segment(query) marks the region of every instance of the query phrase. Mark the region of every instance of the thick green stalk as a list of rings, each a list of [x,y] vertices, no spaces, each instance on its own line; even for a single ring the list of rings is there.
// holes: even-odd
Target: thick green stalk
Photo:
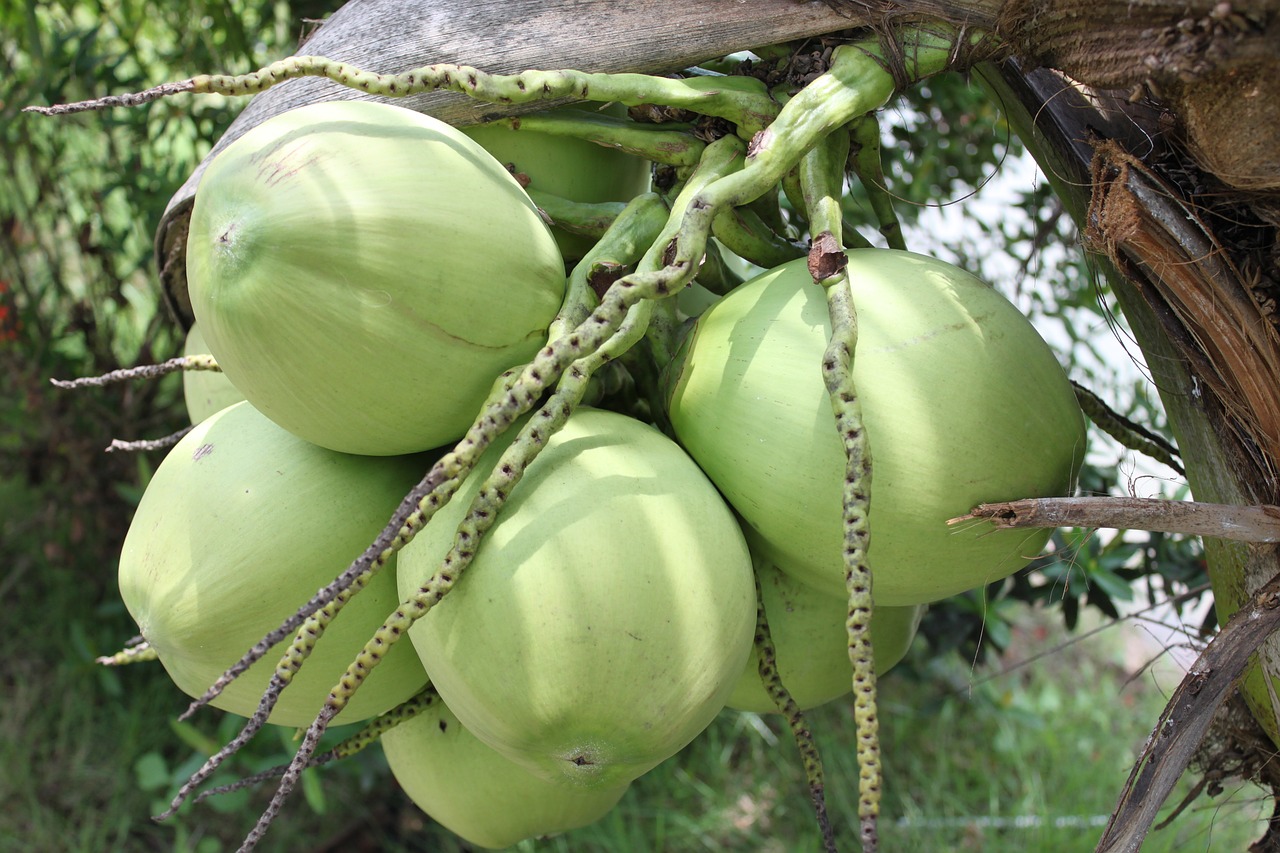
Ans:
[[[470,66],[446,64],[425,66],[394,75],[371,73],[322,56],[293,56],[244,75],[202,75],[135,93],[49,107],[26,107],[28,111],[56,115],[117,106],[139,106],[162,97],[183,93],[241,96],[257,94],[287,80],[305,77],[322,77],[365,93],[387,97],[400,97],[439,90],[454,91],[488,102],[521,104],[568,99],[623,103],[629,106],[655,104],[725,119],[736,125],[740,134],[746,139],[763,129],[777,113],[777,106],[760,81],[746,77],[711,77],[669,78],[630,73],[619,74],[587,73],[570,70],[530,71],[514,75],[492,75]]]
[[[902,227],[893,204],[893,198],[887,187],[882,165],[881,152],[880,125],[874,114],[869,113],[851,124],[852,147],[849,163],[865,189],[873,212],[879,224],[879,230],[890,248],[907,250]]]
[[[804,256],[804,249],[775,231],[768,225],[749,207],[736,207],[723,212],[715,218],[712,228],[714,236],[728,249],[744,259],[765,269],[769,269],[791,260]]]
[[[670,211],[657,193],[646,193],[632,199],[615,219],[606,233],[576,265],[568,277],[564,303],[549,328],[549,340],[554,340],[570,333],[584,322],[599,303],[595,284],[596,276],[606,269],[625,269],[639,261],[656,240],[667,222]]]
[[[672,166],[696,166],[706,143],[700,140],[686,130],[673,129],[667,125],[651,125],[609,115],[594,114],[580,110],[553,110],[504,118],[482,126],[502,126],[517,131],[578,139],[637,156],[649,161]]]
[[[543,219],[553,226],[569,233],[597,238],[601,237],[625,208],[625,203],[618,201],[594,202],[580,202],[527,187],[526,192],[537,207]]]
[[[869,523],[872,471],[868,444],[852,369],[858,334],[857,319],[841,236],[842,221],[840,204],[849,136],[838,131],[808,154],[800,165],[801,187],[809,210],[813,244],[808,265],[816,283],[825,288],[832,328],[829,344],[823,358],[822,373],[846,456],[846,466],[843,492],[844,568],[848,600],[847,629],[852,675],[859,772],[859,811],[863,852],[874,851],[879,844],[876,823],[879,813],[882,778],[879,748],[875,666],[870,629],[872,614],[872,572],[867,558],[871,540]]]
[[[1144,454],[1168,466],[1180,475],[1186,474],[1177,457],[1177,451],[1166,439],[1125,417],[1112,409],[1098,396],[1080,384],[1073,382],[1073,387],[1082,410],[1090,421],[1123,446]]]

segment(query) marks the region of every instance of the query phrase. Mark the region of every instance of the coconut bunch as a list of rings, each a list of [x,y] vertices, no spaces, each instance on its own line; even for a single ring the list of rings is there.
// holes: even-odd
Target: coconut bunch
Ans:
[[[675,755],[726,708],[785,715],[807,769],[815,811],[825,821],[820,760],[802,712],[851,693],[858,727],[863,846],[874,846],[879,783],[874,682],[904,656],[927,603],[1007,577],[1041,552],[1050,533],[946,525],[979,503],[1070,494],[1083,453],[1084,423],[1074,392],[1051,350],[1010,302],[969,273],[891,241],[875,248],[844,220],[847,180],[860,180],[873,196],[880,234],[899,235],[880,171],[873,112],[906,80],[945,70],[968,35],[914,32],[906,64],[891,71],[877,40],[836,49],[827,72],[804,84],[752,73],[761,66],[726,57],[709,73],[657,77],[540,71],[504,77],[439,65],[388,77],[305,56],[241,78],[195,78],[190,90],[245,94],[289,77],[322,75],[387,97],[440,88],[511,104],[589,93],[590,103],[462,130],[390,104],[360,100],[312,104],[265,121],[219,153],[198,186],[187,244],[187,272],[196,326],[181,367],[219,367],[185,375],[193,430],[171,449],[140,505],[121,560],[121,589],[147,643],[187,694],[249,717],[244,730],[180,790],[174,809],[266,723],[306,727],[299,750],[244,849],[262,836],[332,721],[369,720],[403,789],[427,812],[476,845],[497,846],[590,823],[615,805],[633,780]]]

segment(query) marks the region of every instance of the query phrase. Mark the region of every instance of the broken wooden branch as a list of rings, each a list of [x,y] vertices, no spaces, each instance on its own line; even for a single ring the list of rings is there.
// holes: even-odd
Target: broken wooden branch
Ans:
[[[1190,501],[1103,496],[1098,497],[1047,498],[1029,499],[978,505],[969,514],[948,520],[948,524],[955,525],[974,520],[989,520],[998,528],[1093,527],[1141,530],[1213,537],[1245,542],[1280,543],[1280,507],[1273,505],[1241,506]]]

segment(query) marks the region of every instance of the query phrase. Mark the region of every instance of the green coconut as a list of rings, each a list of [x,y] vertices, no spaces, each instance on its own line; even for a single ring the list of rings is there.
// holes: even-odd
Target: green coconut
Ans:
[[[1041,552],[1051,531],[995,530],[987,522],[955,527],[946,524],[980,503],[1071,494],[1085,448],[1084,420],[1073,391],[1054,354],[1027,319],[999,293],[969,273],[938,260],[913,253],[868,248],[847,253],[859,333],[853,370],[872,461],[869,556],[876,604],[902,606],[932,601],[1006,577]],[[831,326],[823,289],[812,282],[803,259],[769,271],[740,286],[702,315],[666,375],[668,413],[677,437],[757,535],[760,555],[800,580],[832,595],[844,595],[842,500],[845,458],[820,369]]]
[[[617,149],[603,146],[582,139],[514,129],[504,122],[461,128],[462,132],[477,142],[499,161],[528,181],[528,188],[580,203],[626,202],[649,189],[651,167],[649,161]],[[574,261],[584,256],[594,243],[593,238],[553,227],[552,232],[566,260]],[[627,113],[620,103],[604,109],[598,104],[590,103],[559,108],[618,117]]]
[[[274,424],[243,401],[206,418],[171,449],[149,482],[126,536],[119,563],[119,586],[124,603],[177,686],[189,696],[198,697],[230,666],[365,551],[430,461],[422,457],[362,457],[334,452],[303,441]],[[269,721],[286,726],[308,726],[356,653],[399,602],[393,559],[339,614],[276,705]],[[408,643],[393,647],[336,720],[353,722],[380,714],[415,694],[426,682],[425,672]],[[211,702],[214,706],[245,716],[252,715],[279,659],[279,650],[254,664]]]
[[[492,849],[505,848],[527,838],[548,836],[596,822],[614,807],[630,785],[598,790],[547,781],[498,753],[468,732],[438,696],[426,710],[382,734],[380,741],[392,774],[407,796],[430,817],[471,844]]]
[[[232,143],[211,162],[196,191],[187,246],[187,269],[193,311],[213,354],[233,384],[263,413],[298,436],[331,449],[370,455],[404,454],[446,445],[464,435],[499,372],[532,359],[564,298],[564,263],[553,237],[525,192],[501,164],[462,133],[426,115],[382,103],[345,101],[308,105],[268,119]]]
[[[833,596],[798,581],[758,558],[755,566],[781,681],[802,711],[851,693],[853,673],[848,651],[847,600],[844,596]],[[876,674],[884,675],[906,655],[926,606],[916,605],[903,607],[875,606],[870,626]],[[726,704],[731,708],[758,713],[778,713],[778,708],[764,688],[759,673],[759,655],[754,651]]]
[[[610,790],[632,780],[678,751],[704,729],[722,708],[751,651],[756,600],[749,554],[736,520],[707,478],[675,443],[650,426],[612,412],[580,408],[549,441],[512,493],[454,589],[409,631],[434,685],[463,724],[485,743],[548,780]],[[402,596],[411,595],[437,571],[464,511],[498,457],[493,447],[452,500],[400,554],[399,579]]]
[[[194,425],[230,405],[245,400],[244,396],[221,371],[183,371],[183,386],[184,400],[190,422]],[[184,347],[184,355],[203,355],[211,353],[198,325],[194,323],[188,331]]]

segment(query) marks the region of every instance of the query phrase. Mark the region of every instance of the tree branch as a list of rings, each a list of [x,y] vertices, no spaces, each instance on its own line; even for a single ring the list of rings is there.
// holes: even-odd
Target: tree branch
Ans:
[[[1144,530],[1213,537],[1245,542],[1280,543],[1280,507],[1272,505],[1240,506],[1189,501],[1119,497],[1083,497],[1029,499],[978,505],[969,514],[948,520],[948,524],[955,525],[979,519],[989,520],[998,528],[1040,528],[1070,526]]]

